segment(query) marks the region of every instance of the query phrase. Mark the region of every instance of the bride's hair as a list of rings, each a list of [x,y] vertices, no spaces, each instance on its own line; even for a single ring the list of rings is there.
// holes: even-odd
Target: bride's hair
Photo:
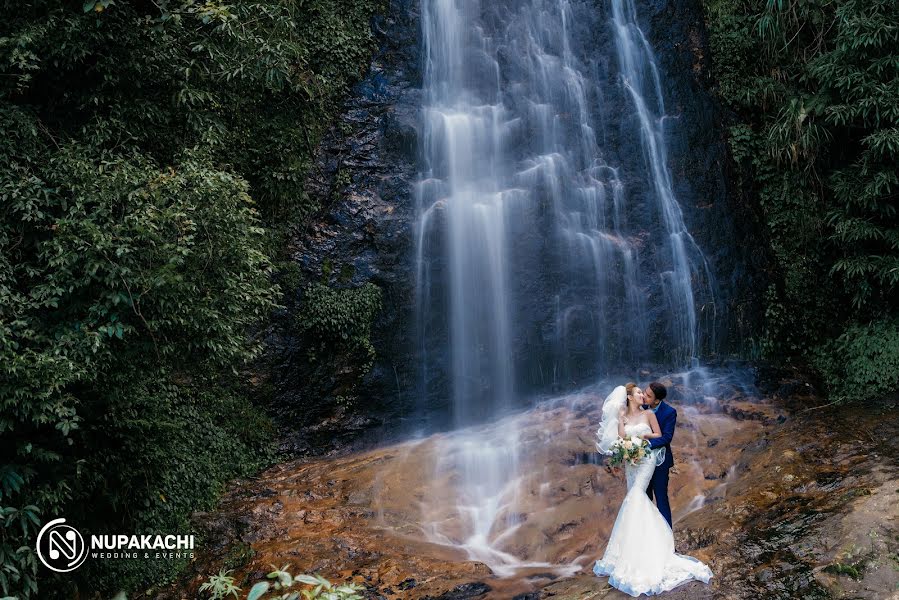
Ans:
[[[638,388],[637,384],[633,382],[628,382],[625,386],[627,397],[626,404],[630,404],[630,400],[633,398],[633,394],[634,390]]]

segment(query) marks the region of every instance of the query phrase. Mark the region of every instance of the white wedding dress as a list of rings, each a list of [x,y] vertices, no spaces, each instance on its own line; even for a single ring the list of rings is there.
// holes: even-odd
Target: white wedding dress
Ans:
[[[652,454],[638,465],[626,465],[625,470],[628,490],[619,510],[603,557],[595,563],[593,571],[597,576],[609,576],[609,584],[621,591],[635,597],[642,594],[653,595],[668,591],[690,580],[696,580],[707,583],[713,575],[709,567],[697,559],[675,553],[673,534],[667,522],[647,495],[646,490],[656,466],[656,458]],[[629,436],[639,436],[652,432],[648,424],[625,425],[625,433]]]

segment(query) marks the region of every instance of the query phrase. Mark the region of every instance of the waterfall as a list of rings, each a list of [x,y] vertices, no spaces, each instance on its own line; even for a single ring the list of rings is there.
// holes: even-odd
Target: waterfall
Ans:
[[[712,286],[712,275],[707,261],[685,225],[681,208],[674,195],[670,172],[668,168],[664,133],[665,109],[659,73],[652,49],[638,24],[633,0],[613,0],[612,7],[617,55],[622,80],[639,118],[640,137],[659,209],[668,239],[669,250],[668,265],[659,273],[669,304],[673,335],[672,344],[678,351],[678,357],[694,365],[698,359],[698,323],[693,280],[704,280]]]
[[[492,409],[506,406],[511,396],[513,374],[508,358],[510,347],[510,299],[506,284],[508,261],[506,230],[510,206],[516,201],[517,190],[507,187],[504,170],[508,167],[503,146],[511,121],[502,101],[499,65],[489,54],[489,41],[472,23],[471,7],[458,6],[454,1],[428,2],[423,11],[426,94],[423,162],[427,167],[427,175],[420,184],[421,234],[426,235],[436,218],[445,232],[449,305],[452,387],[456,421],[461,426],[493,414],[478,402],[484,392],[491,397]],[[476,87],[469,84],[473,68],[470,59],[477,54],[480,81]],[[419,252],[419,275],[422,282],[428,259],[422,241]]]
[[[498,428],[502,439],[483,439],[473,425],[499,418],[515,406],[517,399],[539,390],[563,391],[611,372],[633,372],[644,364],[691,365],[698,360],[702,338],[697,315],[700,302],[713,305],[712,280],[705,258],[687,229],[667,164],[662,77],[631,0],[612,0],[610,16],[593,3],[570,0],[421,0],[424,76],[416,257],[418,326],[422,395],[448,397],[457,432],[447,438],[437,475],[455,474],[458,511],[467,532],[443,530],[444,514],[428,533],[432,540],[459,545],[494,567],[515,562],[499,543],[515,504],[517,439],[513,425]],[[604,54],[587,47],[600,38]]]

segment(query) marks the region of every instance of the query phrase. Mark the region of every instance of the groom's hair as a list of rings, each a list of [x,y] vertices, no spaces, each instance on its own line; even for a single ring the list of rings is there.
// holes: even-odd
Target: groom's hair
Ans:
[[[656,399],[660,401],[664,400],[667,395],[667,391],[666,387],[662,384],[658,382],[653,382],[648,385],[652,390],[654,394]]]

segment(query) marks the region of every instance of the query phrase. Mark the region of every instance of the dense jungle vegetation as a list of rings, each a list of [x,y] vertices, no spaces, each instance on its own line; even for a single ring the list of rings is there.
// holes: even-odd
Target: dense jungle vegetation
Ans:
[[[767,293],[764,351],[769,358],[807,363],[819,371],[833,400],[895,394],[899,387],[899,201],[899,3],[888,0],[704,0],[717,93],[735,114],[728,136],[744,200],[759,208],[773,261]]]
[[[83,532],[187,533],[190,512],[211,507],[225,480],[253,472],[272,457],[272,426],[250,400],[264,395],[250,384],[249,362],[261,352],[264,321],[282,299],[275,283],[284,263],[285,215],[298,225],[318,204],[303,194],[303,180],[319,140],[350,84],[367,69],[374,48],[370,29],[375,0],[265,0],[235,3],[182,1],[45,1],[6,4],[0,40],[0,122],[5,135],[0,145],[0,451],[0,596],[39,597],[75,595],[72,585],[101,594],[162,583],[183,561],[89,561],[74,577],[38,578],[34,538],[43,521],[62,515]],[[342,310],[340,328],[319,313],[306,325],[323,344],[340,337],[353,317]],[[339,303],[339,291],[324,298]]]
[[[79,524],[83,532],[186,533],[190,512],[211,508],[225,481],[254,472],[273,458],[272,425],[255,403],[266,401],[254,362],[263,351],[266,322],[298,285],[284,253],[288,222],[297,228],[320,204],[302,191],[315,149],[346,92],[367,66],[372,53],[371,16],[383,8],[382,0],[256,0],[245,2],[142,0],[6,2],[0,40],[0,250],[0,594],[28,598],[108,592],[143,589],[166,581],[182,563],[153,561],[87,563],[73,578],[39,577],[33,539],[44,521],[59,515]],[[763,346],[768,358],[806,363],[820,371],[835,400],[899,387],[899,225],[896,202],[899,152],[899,4],[889,0],[705,0],[717,91],[733,114],[729,137],[744,200],[759,208],[772,258]],[[321,356],[352,351],[363,368],[372,360],[367,326],[380,304],[377,289],[338,290],[321,282],[301,282],[307,295],[296,326]]]

